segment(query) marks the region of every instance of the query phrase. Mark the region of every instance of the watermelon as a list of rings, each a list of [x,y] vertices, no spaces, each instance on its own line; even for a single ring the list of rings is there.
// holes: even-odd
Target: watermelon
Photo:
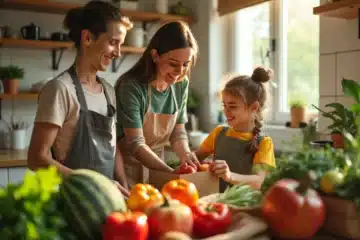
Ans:
[[[76,170],[73,170],[71,174],[64,178],[62,183],[60,186],[60,192],[61,200],[60,204],[65,218],[69,225],[78,235],[80,239],[101,239],[101,230],[107,216],[111,213],[117,211],[123,212],[127,211],[126,204],[123,196],[112,180],[101,174],[92,170],[84,169],[80,169]]]

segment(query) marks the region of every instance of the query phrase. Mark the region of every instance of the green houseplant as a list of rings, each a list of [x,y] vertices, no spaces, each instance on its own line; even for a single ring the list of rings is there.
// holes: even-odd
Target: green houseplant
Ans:
[[[325,107],[333,109],[329,111],[325,111],[313,105],[316,109],[320,111],[323,117],[327,118],[332,120],[332,123],[327,127],[330,131],[332,140],[335,148],[344,148],[344,135],[345,131],[353,136],[355,136],[357,132],[356,119],[360,112],[360,85],[356,81],[343,78],[342,83],[342,87],[344,95],[351,97],[355,100],[355,103],[348,108],[342,104],[337,102],[326,104]]]
[[[196,94],[191,88],[189,88],[187,102],[187,111],[190,113],[195,114],[198,107],[199,107],[200,103],[199,97]]]
[[[22,79],[24,76],[24,69],[14,65],[10,65],[5,67],[0,67],[0,79],[2,80],[4,91],[4,93],[17,94],[18,92],[19,83],[19,79]]]
[[[290,110],[291,122],[291,127],[294,128],[298,128],[300,125],[300,123],[305,122],[306,112],[306,105],[305,101],[300,98],[295,98],[289,101]]]

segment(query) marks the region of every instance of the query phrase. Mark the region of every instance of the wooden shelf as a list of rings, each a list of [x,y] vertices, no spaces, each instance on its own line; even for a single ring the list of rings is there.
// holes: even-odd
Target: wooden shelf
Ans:
[[[20,48],[41,49],[53,49],[68,48],[72,48],[74,43],[70,42],[53,41],[33,40],[20,39],[8,38],[2,38],[4,39],[0,39],[0,45],[1,47],[12,48]]]
[[[342,0],[340,1],[331,3],[327,3],[317,7],[313,8],[313,14],[322,16],[333,17],[344,19],[354,19],[358,17],[358,8],[360,8],[360,0]]]
[[[0,94],[0,100],[37,100],[38,96],[38,93],[24,92],[25,93],[11,94]]]
[[[50,13],[63,14],[73,8],[80,7],[80,4],[66,3],[52,1],[36,0],[2,0],[0,3],[0,8],[5,9],[19,10],[26,11],[31,11],[45,13]],[[138,11],[122,9],[121,13],[129,18],[134,21],[146,21],[144,22],[153,21],[157,21],[164,22],[181,20],[186,22],[191,23],[192,21],[191,17],[180,16],[176,15],[164,14],[150,12]]]
[[[74,47],[72,42],[51,41],[35,40],[18,39],[8,38],[2,38],[4,39],[0,39],[0,47],[9,48],[19,48],[40,49],[66,49]],[[139,48],[128,46],[122,46],[121,48],[121,52],[124,53],[132,53],[139,54],[143,53],[145,49],[143,48]]]
[[[7,150],[0,150],[0,168],[19,167],[23,167],[27,166],[27,149],[23,150],[13,150],[9,149]]]

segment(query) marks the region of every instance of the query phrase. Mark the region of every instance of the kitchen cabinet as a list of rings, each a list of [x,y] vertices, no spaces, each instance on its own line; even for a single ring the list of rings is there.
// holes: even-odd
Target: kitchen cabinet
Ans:
[[[8,183],[8,169],[6,168],[0,168],[0,187],[5,187]]]
[[[28,168],[26,167],[18,167],[14,168],[8,168],[8,179],[9,183],[11,183],[15,184],[20,183],[24,180],[25,172],[26,172]]]

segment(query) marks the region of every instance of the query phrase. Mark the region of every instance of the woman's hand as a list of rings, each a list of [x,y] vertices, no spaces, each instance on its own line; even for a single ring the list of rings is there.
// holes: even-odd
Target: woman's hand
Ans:
[[[188,152],[184,154],[180,157],[180,162],[181,164],[188,163],[188,164],[196,169],[198,168],[196,167],[200,165],[199,159],[198,161],[196,154],[193,152]]]
[[[222,178],[223,180],[227,182],[231,182],[231,176],[232,174],[226,161],[222,160],[216,160],[212,162],[210,166],[210,170],[218,177]]]

